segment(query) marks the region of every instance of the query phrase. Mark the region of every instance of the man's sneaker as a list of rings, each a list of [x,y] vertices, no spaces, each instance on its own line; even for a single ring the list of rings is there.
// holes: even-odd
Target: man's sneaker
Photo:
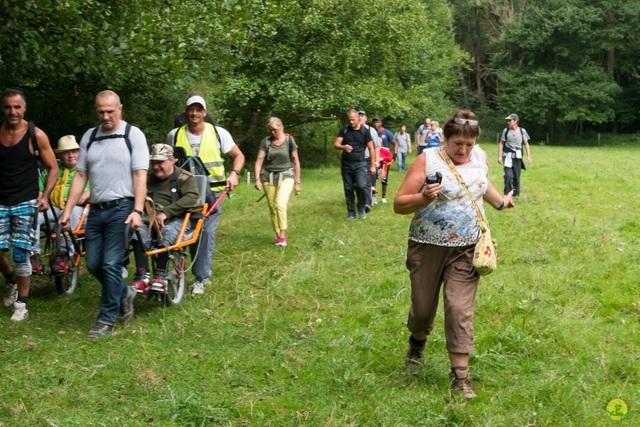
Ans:
[[[166,273],[165,271],[158,270],[154,273],[154,277],[151,283],[150,290],[156,292],[165,293],[168,285]]]
[[[416,345],[410,340],[408,349],[406,354],[405,361],[405,366],[407,370],[413,372],[417,372],[424,363],[424,355],[425,346],[421,347]]]
[[[366,215],[367,216],[365,212],[363,212],[359,214],[361,220],[362,218],[362,220],[366,219]]]
[[[376,205],[378,203],[377,200],[376,196],[373,196],[372,199],[372,205]]]
[[[347,215],[349,216],[345,219],[350,220],[354,220],[356,219],[355,215]]]
[[[55,276],[61,276],[66,274],[68,270],[68,262],[69,260],[68,255],[61,253],[56,255],[52,261],[50,267],[51,274]]]
[[[11,315],[11,320],[16,321],[22,321],[27,319],[28,317],[28,310],[25,303],[17,301],[13,303],[14,311],[12,317]]]
[[[287,246],[286,238],[284,237],[278,237],[278,238],[275,244],[276,246],[285,247]]]
[[[127,293],[124,298],[120,302],[120,308],[119,312],[120,316],[120,320],[122,324],[129,322],[133,318],[134,312],[134,306],[133,302],[137,293],[135,289],[131,287],[127,287]]]
[[[386,197],[382,197],[381,199],[381,203],[386,204],[387,202],[387,201]]]
[[[194,281],[193,285],[191,290],[192,294],[203,294],[204,292],[204,288],[210,285],[210,280],[208,279],[201,280],[203,281],[198,280]]]
[[[16,302],[18,297],[18,293],[17,284],[6,281],[5,283],[6,289],[5,293],[3,296],[3,303],[4,307],[10,307]]]
[[[191,292],[193,295],[199,295],[204,294],[204,286],[203,282],[197,280],[193,283],[192,287]]]
[[[35,254],[31,255],[30,260],[32,271],[32,275],[42,275],[45,273],[43,267],[41,263],[41,259],[40,254]]]
[[[473,390],[471,382],[469,378],[469,371],[468,367],[452,367],[451,370],[452,371],[449,376],[451,383],[451,389],[459,394],[466,399],[472,399],[477,397]]]
[[[109,335],[113,332],[113,326],[98,322],[94,325],[94,326],[88,333],[88,338],[99,338],[104,336]]]
[[[130,286],[138,293],[146,293],[149,287],[150,283],[150,278],[149,271],[145,269],[141,268],[136,273],[134,276],[134,280]]]

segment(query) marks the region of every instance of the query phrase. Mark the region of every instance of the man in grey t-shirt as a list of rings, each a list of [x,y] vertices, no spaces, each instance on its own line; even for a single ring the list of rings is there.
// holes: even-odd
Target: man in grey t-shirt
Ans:
[[[407,153],[412,154],[411,142],[411,138],[410,134],[406,130],[406,126],[402,125],[400,131],[395,134],[395,139],[397,143],[395,147],[396,151],[398,166],[398,171],[405,171]]]
[[[133,316],[133,300],[137,292],[124,284],[121,274],[127,246],[125,228],[128,223],[133,231],[140,227],[146,193],[147,171],[149,164],[149,153],[145,136],[139,129],[126,123],[122,118],[122,105],[116,92],[106,90],[96,94],[95,107],[100,125],[85,132],[80,142],[80,155],[69,191],[67,203],[59,221],[62,225],[68,223],[71,212],[84,190],[86,183],[90,181],[90,210],[85,231],[86,266],[102,285],[99,313],[95,324],[88,334],[88,338],[97,338],[111,334],[118,314],[122,323],[128,322]]]
[[[426,149],[427,144],[426,135],[430,131],[431,127],[431,120],[428,116],[425,120],[424,124],[420,125],[416,132],[415,136],[415,140],[417,152],[417,155],[420,155],[424,149]]]
[[[520,195],[520,180],[521,170],[525,169],[522,152],[522,148],[525,148],[529,165],[532,161],[529,143],[529,136],[527,132],[524,128],[519,127],[519,117],[515,114],[511,114],[506,117],[508,127],[504,129],[501,138],[499,145],[498,163],[503,165],[504,169],[504,195],[512,191],[514,197]]]

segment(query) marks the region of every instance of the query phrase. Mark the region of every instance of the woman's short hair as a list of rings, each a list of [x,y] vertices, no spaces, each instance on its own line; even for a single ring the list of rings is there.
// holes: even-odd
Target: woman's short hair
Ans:
[[[476,114],[469,110],[459,110],[444,124],[443,131],[443,135],[445,139],[455,136],[461,135],[476,138],[480,136],[481,131]]]

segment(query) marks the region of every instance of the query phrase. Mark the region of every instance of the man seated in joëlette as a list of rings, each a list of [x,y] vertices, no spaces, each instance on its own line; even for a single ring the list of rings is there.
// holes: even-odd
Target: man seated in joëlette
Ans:
[[[169,252],[162,252],[158,254],[152,281],[149,272],[149,261],[144,249],[150,247],[155,237],[158,246],[169,246],[176,243],[186,212],[202,205],[195,177],[190,173],[176,166],[173,154],[173,147],[167,144],[153,144],[150,153],[151,173],[148,177],[147,190],[147,199],[151,199],[155,205],[155,214],[152,219],[146,212],[138,234],[143,239],[144,247],[135,234],[132,243],[136,264],[136,272],[132,286],[138,293],[144,293],[150,290],[158,292],[166,292],[167,285],[166,268],[169,257]],[[186,232],[190,232],[191,224],[187,224]]]

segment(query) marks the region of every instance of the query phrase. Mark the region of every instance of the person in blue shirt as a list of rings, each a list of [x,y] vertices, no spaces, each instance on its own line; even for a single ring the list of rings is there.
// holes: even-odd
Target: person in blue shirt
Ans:
[[[394,161],[397,152],[395,136],[392,132],[386,129],[382,125],[381,117],[377,116],[373,120],[373,125],[376,130],[381,141],[381,146],[389,150],[392,153]],[[387,203],[386,196],[386,192],[388,184],[388,173],[384,173],[381,179],[382,185],[382,194],[381,203]],[[383,165],[377,165],[380,167]]]
[[[438,147],[445,142],[444,140],[442,132],[439,127],[439,123],[436,121],[431,122],[431,130],[427,133],[426,138],[427,144],[427,148]]]

